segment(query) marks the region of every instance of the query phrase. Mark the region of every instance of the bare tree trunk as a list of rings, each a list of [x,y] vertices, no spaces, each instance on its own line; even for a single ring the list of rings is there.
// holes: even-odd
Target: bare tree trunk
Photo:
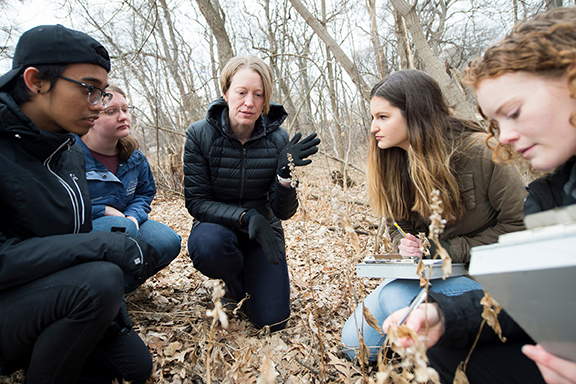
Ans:
[[[546,7],[547,9],[551,9],[561,7],[563,7],[563,0],[546,0]]]
[[[406,21],[406,26],[411,35],[418,55],[422,60],[426,72],[432,76],[438,82],[444,93],[449,103],[460,117],[471,119],[476,119],[474,109],[471,104],[467,101],[465,96],[454,80],[449,77],[445,70],[445,66],[439,58],[434,53],[424,34],[423,29],[416,13],[415,7],[409,5],[406,0],[390,0],[396,10]]]
[[[228,60],[234,56],[234,52],[225,28],[225,15],[218,1],[219,0],[195,0],[198,6],[216,39],[217,43],[220,66],[220,70],[222,69]]]
[[[388,74],[388,68],[386,59],[380,39],[378,32],[378,27],[376,9],[376,0],[366,0],[367,7],[369,14],[370,18],[370,22],[371,42],[373,47],[378,73],[381,80]]]
[[[304,19],[307,23],[324,43],[334,56],[334,57],[347,73],[358,88],[360,92],[367,101],[369,97],[369,87],[363,79],[353,62],[340,47],[338,43],[334,39],[328,32],[324,26],[311,14],[303,3],[299,0],[290,0],[290,2],[294,8]]]
[[[336,133],[333,135],[336,152],[339,158],[344,158],[345,153],[344,138],[344,131],[342,125],[342,119],[340,113],[340,109],[338,105],[338,101],[336,97],[337,93],[334,69],[332,58],[332,53],[326,43],[325,48],[327,72],[327,85],[331,108],[333,115],[332,123],[336,126]],[[325,0],[321,0],[321,6],[322,28],[326,30],[326,20],[327,18],[326,13]]]
[[[394,11],[395,23],[395,33],[397,37],[397,48],[400,58],[400,69],[410,69],[415,68],[415,61],[407,31],[406,31],[404,18],[396,11]]]

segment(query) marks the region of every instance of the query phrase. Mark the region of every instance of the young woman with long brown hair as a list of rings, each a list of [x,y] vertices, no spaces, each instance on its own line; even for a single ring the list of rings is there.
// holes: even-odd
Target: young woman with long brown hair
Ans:
[[[446,227],[440,238],[442,244],[454,262],[465,263],[469,261],[469,251],[472,246],[497,242],[498,235],[522,229],[522,200],[525,195],[520,176],[513,167],[498,165],[491,160],[491,154],[484,144],[486,135],[478,125],[453,116],[436,81],[423,72],[415,70],[396,71],[374,86],[371,92],[370,109],[372,119],[368,163],[368,190],[370,202],[377,214],[397,223],[408,234],[393,233],[399,252],[403,257],[423,257],[421,241],[414,234],[428,233],[429,217],[432,213],[430,198],[432,191],[438,190],[443,204],[443,217],[447,220]],[[419,291],[419,280],[398,279],[382,284],[370,294],[347,321],[342,332],[342,339],[349,357],[353,357],[358,346],[360,333],[370,352],[370,358],[374,359],[385,338],[363,320],[363,307],[367,308],[381,324],[389,314],[409,304]],[[431,290],[453,295],[480,288],[477,283],[466,277],[432,280]],[[433,257],[436,250],[430,249]]]
[[[466,80],[476,91],[481,111],[490,123],[489,133],[499,141],[493,148],[498,159],[505,160],[514,156],[523,158],[536,170],[553,172],[529,184],[524,210],[528,214],[576,203],[576,8],[559,8],[537,16],[516,26],[503,40],[486,50],[483,56],[472,63],[466,73]],[[540,346],[534,346],[534,341],[503,311],[498,320],[508,341],[502,344],[491,330],[484,331],[468,363],[466,373],[470,383],[527,383],[576,384],[576,363],[550,353]],[[446,382],[450,381],[458,364],[466,357],[480,327],[482,308],[479,301],[484,292],[477,290],[450,297],[432,292],[433,303],[421,304],[408,318],[407,325],[427,337],[431,362]],[[385,322],[385,328],[397,322],[405,312],[404,308],[393,313]]]

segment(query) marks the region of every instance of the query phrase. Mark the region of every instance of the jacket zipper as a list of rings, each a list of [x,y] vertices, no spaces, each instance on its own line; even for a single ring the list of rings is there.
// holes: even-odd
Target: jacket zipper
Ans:
[[[66,183],[63,179],[50,168],[50,162],[55,154],[59,152],[63,147],[69,144],[70,140],[69,138],[57,148],[44,162],[44,164],[47,168],[51,174],[53,174],[63,187],[64,187],[68,194],[72,204],[74,219],[74,229],[73,233],[79,233],[81,220],[80,215],[78,211],[78,200],[75,195],[74,191],[70,185]],[[82,197],[80,194],[80,198],[82,201]]]
[[[83,196],[78,184],[77,183],[78,177],[74,174],[71,173],[70,176],[78,193],[79,198],[80,202],[81,224],[85,224],[85,207],[83,199]]]
[[[245,174],[246,152],[246,148],[243,144],[242,146],[242,150],[241,169],[241,180],[240,201],[240,206],[242,206],[245,187]]]

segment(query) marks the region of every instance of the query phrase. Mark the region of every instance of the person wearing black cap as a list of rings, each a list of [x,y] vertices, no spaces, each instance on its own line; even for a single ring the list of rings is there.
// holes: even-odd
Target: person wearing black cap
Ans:
[[[100,43],[84,33],[68,29],[60,25],[46,25],[33,28],[21,35],[15,50],[12,70],[0,77],[0,231],[0,375],[24,368],[28,384],[49,383],[111,383],[116,377],[143,384],[151,374],[152,362],[149,351],[137,334],[131,329],[123,301],[126,280],[143,281],[152,274],[157,254],[150,246],[119,233],[91,232],[90,204],[83,166],[83,154],[74,145],[74,134],[82,135],[91,128],[111,96],[106,90],[110,61],[107,51]]]

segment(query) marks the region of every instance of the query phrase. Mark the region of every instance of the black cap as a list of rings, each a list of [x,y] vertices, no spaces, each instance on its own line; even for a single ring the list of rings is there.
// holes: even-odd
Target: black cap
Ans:
[[[109,72],[110,68],[110,59],[107,51],[97,40],[82,32],[70,29],[59,24],[57,25],[44,25],[35,27],[25,32],[18,41],[13,58],[12,70],[0,77],[0,89],[6,85],[15,78],[26,68],[30,66],[46,64],[71,64],[86,63],[99,65]]]

